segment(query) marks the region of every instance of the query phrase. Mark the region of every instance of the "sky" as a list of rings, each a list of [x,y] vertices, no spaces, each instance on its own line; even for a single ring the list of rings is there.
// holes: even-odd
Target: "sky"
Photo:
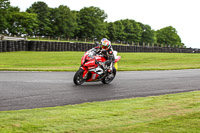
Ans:
[[[157,30],[169,26],[171,26],[175,28],[182,41],[187,47],[196,48],[200,48],[200,16],[199,18],[200,10],[200,0],[39,0],[44,2],[50,7],[54,8],[60,5],[64,5],[68,6],[72,10],[78,11],[84,7],[88,7],[92,6],[99,7],[102,11],[103,9],[108,16],[107,21],[112,22],[123,19],[132,19],[136,21],[141,23],[150,25],[152,29]],[[23,11],[30,7],[34,2],[39,1],[37,0],[10,0],[12,6],[17,6]]]

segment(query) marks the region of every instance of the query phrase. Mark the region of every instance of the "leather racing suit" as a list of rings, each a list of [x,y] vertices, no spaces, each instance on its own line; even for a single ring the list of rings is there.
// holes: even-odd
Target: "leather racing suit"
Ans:
[[[101,65],[103,68],[104,70],[105,65],[108,67],[112,67],[114,63],[115,59],[113,52],[113,50],[111,46],[108,50],[104,50],[99,46],[97,46],[91,49],[91,51],[95,53],[93,54],[98,54],[103,56],[106,60],[106,61],[101,64],[102,63],[96,62],[96,63]]]

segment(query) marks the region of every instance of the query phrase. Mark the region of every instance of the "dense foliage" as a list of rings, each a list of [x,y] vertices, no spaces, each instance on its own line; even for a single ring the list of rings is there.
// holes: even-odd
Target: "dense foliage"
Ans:
[[[19,8],[11,6],[9,0],[0,0],[0,34],[6,35],[17,36],[23,36],[34,37],[38,36],[55,38],[74,39],[85,39],[83,40],[90,39],[88,40],[99,39],[105,37],[109,39],[113,42],[121,42],[130,43],[134,42],[139,43],[151,43],[168,44],[168,46],[184,46],[175,28],[171,26],[163,28],[157,31],[155,31],[148,25],[130,19],[120,20],[113,22],[106,22],[107,15],[104,11],[97,7],[85,7],[78,11],[72,11],[68,6],[61,5],[57,8],[50,8],[46,3],[42,2],[36,2],[31,5],[25,12],[21,12]]]
[[[176,29],[171,26],[167,27],[161,29],[157,31],[157,36],[156,34],[157,38],[157,41],[158,43],[162,43],[176,45],[182,45],[181,40],[177,33]]]

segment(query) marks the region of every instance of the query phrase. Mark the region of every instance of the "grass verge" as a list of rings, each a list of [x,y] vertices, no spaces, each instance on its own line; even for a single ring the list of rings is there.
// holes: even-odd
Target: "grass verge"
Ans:
[[[77,71],[80,65],[82,55],[83,56],[84,52],[8,52],[4,53],[0,53],[0,70],[6,70],[29,71]],[[119,67],[118,67],[120,71],[147,70],[164,70],[187,69],[195,69],[200,68],[200,54],[174,53],[120,53],[118,54],[122,57],[118,64]]]
[[[28,132],[85,132],[129,132],[133,133],[134,132],[139,133],[137,132],[168,133],[174,132],[195,133],[200,132],[200,91],[195,91],[191,92],[148,97],[119,100],[108,101],[104,102],[99,102],[87,103],[76,105],[71,105],[54,107],[35,109],[28,110],[8,111],[0,111],[0,129],[1,133],[14,132],[21,132],[19,133]]]

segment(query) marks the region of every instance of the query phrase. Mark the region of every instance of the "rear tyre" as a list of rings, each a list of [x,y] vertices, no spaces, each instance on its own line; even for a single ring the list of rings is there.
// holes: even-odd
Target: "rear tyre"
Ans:
[[[74,83],[74,84],[79,85],[83,84],[85,81],[82,76],[84,71],[85,70],[79,69],[75,74],[73,79]]]
[[[116,74],[116,69],[117,68],[113,67],[113,72],[104,78],[102,79],[102,83],[107,84],[108,84],[115,78]]]

